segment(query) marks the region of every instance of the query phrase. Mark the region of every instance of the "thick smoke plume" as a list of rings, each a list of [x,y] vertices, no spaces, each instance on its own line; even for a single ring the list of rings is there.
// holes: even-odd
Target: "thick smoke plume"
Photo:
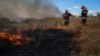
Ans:
[[[12,20],[21,20],[17,18],[37,18],[38,19],[48,17],[59,17],[61,14],[60,10],[52,3],[52,0],[0,0],[0,17],[6,17],[11,19]]]

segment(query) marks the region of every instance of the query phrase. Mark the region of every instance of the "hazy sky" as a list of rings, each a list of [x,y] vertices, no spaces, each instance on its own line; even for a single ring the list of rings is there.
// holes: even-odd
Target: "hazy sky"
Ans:
[[[63,13],[66,9],[74,15],[78,15],[79,16],[81,12],[81,9],[80,9],[82,5],[86,6],[89,12],[89,14],[92,13],[90,14],[96,15],[97,12],[100,12],[100,5],[99,7],[100,0],[0,0],[0,16],[6,17],[9,18],[13,18],[11,19],[16,18],[20,18],[18,17],[23,18],[23,17],[25,18],[29,17],[27,18],[38,18],[53,17],[61,17],[62,15],[62,11]]]
[[[100,0],[52,0],[55,5],[59,7],[62,12],[64,12],[65,9],[66,11],[66,9],[70,11],[70,12],[74,14],[78,14],[79,16],[81,9],[79,8],[83,5],[85,5],[89,11],[89,15],[91,13],[95,15],[98,10],[100,13],[100,5],[99,7]]]

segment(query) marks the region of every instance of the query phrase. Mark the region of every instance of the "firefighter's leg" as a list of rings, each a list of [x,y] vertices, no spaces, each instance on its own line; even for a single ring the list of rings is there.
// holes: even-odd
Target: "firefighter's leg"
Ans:
[[[66,27],[66,21],[65,19],[64,24]]]
[[[69,20],[65,20],[64,25],[66,25],[64,26],[69,25]]]
[[[84,16],[82,19],[82,26],[85,26],[86,24],[86,18]]]
[[[67,25],[69,25],[69,19],[67,22]]]

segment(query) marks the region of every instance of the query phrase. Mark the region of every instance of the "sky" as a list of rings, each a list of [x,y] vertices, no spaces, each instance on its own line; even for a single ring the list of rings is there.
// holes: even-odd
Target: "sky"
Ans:
[[[88,14],[91,14],[96,15],[97,12],[100,12],[100,5],[99,7],[100,0],[53,0],[53,2],[63,13],[66,9],[71,13],[76,15],[80,15],[81,11],[80,7],[83,5],[86,6],[89,12]]]
[[[89,13],[88,14],[96,15],[97,12],[100,12],[100,5],[99,7],[100,0],[0,0],[0,16],[11,18],[14,19],[12,18],[24,17],[37,18],[41,19],[40,18],[49,17],[53,16],[51,17],[61,17],[62,15],[61,11],[62,12],[64,13],[65,10],[67,10],[72,14],[76,16],[80,16],[81,12],[81,6],[83,5],[87,7]]]

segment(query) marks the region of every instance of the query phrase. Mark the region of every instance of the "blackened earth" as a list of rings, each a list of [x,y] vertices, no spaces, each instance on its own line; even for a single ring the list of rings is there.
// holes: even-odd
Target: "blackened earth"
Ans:
[[[9,47],[7,46],[1,46],[0,49],[0,56],[70,56],[70,53],[73,47],[70,47],[71,43],[72,45],[72,40],[71,39],[77,34],[75,32],[71,31],[66,31],[59,29],[50,29],[46,30],[37,29],[29,31],[24,31],[22,32],[23,36],[27,36],[31,38],[32,39],[33,38],[34,39],[35,37],[36,41],[30,41],[30,43],[19,46],[9,45]]]

